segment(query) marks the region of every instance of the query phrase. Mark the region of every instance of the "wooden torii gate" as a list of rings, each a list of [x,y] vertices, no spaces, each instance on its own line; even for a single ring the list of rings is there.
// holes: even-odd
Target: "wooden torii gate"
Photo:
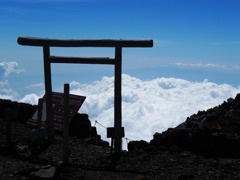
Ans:
[[[52,92],[51,69],[51,63],[67,63],[90,64],[108,64],[115,65],[115,74],[114,97],[114,128],[109,128],[108,138],[109,137],[113,138],[114,142],[114,154],[120,154],[122,150],[122,137],[124,137],[124,129],[122,126],[122,113],[121,90],[121,85],[122,63],[122,47],[153,47],[153,40],[114,40],[108,39],[96,40],[92,40],[52,39],[41,38],[25,37],[18,37],[18,44],[22,45],[35,46],[42,46],[43,48],[44,69],[45,83],[46,102],[47,124],[47,136],[49,141],[52,142],[54,141],[54,126],[52,110]],[[91,58],[81,57],[72,57],[50,56],[50,47],[115,47],[115,58],[103,57],[95,57]]]

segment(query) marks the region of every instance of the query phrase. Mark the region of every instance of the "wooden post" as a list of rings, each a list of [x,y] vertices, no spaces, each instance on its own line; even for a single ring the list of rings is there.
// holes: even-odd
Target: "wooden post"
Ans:
[[[45,83],[46,101],[46,105],[47,123],[47,132],[48,140],[51,142],[55,141],[54,140],[54,126],[53,115],[52,108],[53,110],[52,99],[52,91],[51,74],[51,67],[49,59],[50,54],[50,50],[49,46],[45,46],[43,47],[44,61],[44,67]]]
[[[69,84],[64,84],[64,131],[63,148],[63,163],[66,164],[69,162],[69,149],[68,145],[69,135]]]
[[[12,122],[11,124],[12,118],[10,117],[11,115],[11,109],[4,109],[4,118],[6,122],[6,139],[8,144],[11,143],[12,126],[11,128],[12,124]]]
[[[116,59],[115,68],[115,87],[114,94],[115,92],[114,107],[114,152],[116,155],[120,155],[122,150],[122,130],[122,115],[121,90],[121,83],[122,65],[122,47],[116,47],[115,50],[115,61]]]
[[[39,130],[42,126],[42,114],[43,100],[42,98],[39,98],[38,105],[38,112],[37,123],[37,127]]]
[[[4,110],[4,118],[6,122],[6,137],[7,143],[11,144],[9,143],[11,143],[12,129],[12,120],[14,120],[18,118],[18,110],[14,108],[13,109],[7,108],[5,109]]]

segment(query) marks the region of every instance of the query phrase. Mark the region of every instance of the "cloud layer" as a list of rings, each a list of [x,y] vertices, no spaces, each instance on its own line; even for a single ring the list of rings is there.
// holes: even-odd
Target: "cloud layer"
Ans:
[[[192,82],[181,79],[171,78],[160,78],[147,81],[143,81],[137,78],[124,74],[122,76],[122,119],[126,137],[133,140],[138,140],[143,139],[149,141],[155,132],[161,132],[170,127],[174,127],[186,120],[187,117],[199,111],[197,110],[206,110],[222,103],[222,102],[230,97],[235,97],[239,90],[227,84],[218,85],[205,80],[202,82]],[[81,113],[88,113],[93,126],[96,120],[103,125],[107,127],[112,127],[114,119],[114,77],[103,77],[101,81],[97,81],[90,84],[83,84],[74,81],[70,84],[71,94],[87,96],[87,98],[80,110]],[[38,96],[35,94],[31,94],[24,97],[21,101],[31,103],[37,103]],[[101,134],[103,139],[106,139],[106,129],[97,125],[97,131]],[[126,142],[124,146],[126,149]]]

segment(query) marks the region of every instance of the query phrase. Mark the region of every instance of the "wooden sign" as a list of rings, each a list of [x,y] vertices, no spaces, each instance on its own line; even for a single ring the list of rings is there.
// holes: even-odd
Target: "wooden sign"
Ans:
[[[52,92],[53,113],[54,127],[54,129],[57,131],[63,131],[64,115],[64,100],[63,93]],[[69,94],[69,124],[82,105],[84,101],[86,98],[85,96],[81,96]],[[46,124],[46,97],[44,94],[43,101],[42,116],[41,120],[42,122],[42,126],[45,126]],[[27,124],[37,126],[37,123],[38,109],[36,109],[32,117],[27,122]]]

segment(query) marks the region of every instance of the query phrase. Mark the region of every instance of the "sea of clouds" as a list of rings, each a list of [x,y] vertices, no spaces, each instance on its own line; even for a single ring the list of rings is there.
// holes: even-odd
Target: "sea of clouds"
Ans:
[[[125,137],[132,140],[140,140],[142,139],[148,141],[152,139],[155,132],[161,132],[170,127],[174,127],[185,121],[187,117],[201,110],[206,110],[220,104],[224,101],[231,97],[235,97],[238,92],[239,94],[239,89],[227,84],[221,84],[219,85],[205,80],[202,82],[191,82],[186,80],[174,78],[160,78],[144,81],[135,77],[124,74],[122,76],[122,122],[125,129]],[[96,124],[97,130],[101,137],[106,140],[106,129],[100,125],[107,127],[113,127],[114,117],[114,77],[103,77],[100,81],[96,81],[89,84],[82,84],[75,81],[70,84],[70,93],[78,95],[86,96],[87,98],[81,108],[79,113],[87,113],[92,124],[95,125],[95,121],[99,122],[102,125]],[[36,104],[40,96],[34,93],[27,95],[21,99],[21,102]],[[126,148],[126,142],[123,138],[123,144],[125,150]]]

